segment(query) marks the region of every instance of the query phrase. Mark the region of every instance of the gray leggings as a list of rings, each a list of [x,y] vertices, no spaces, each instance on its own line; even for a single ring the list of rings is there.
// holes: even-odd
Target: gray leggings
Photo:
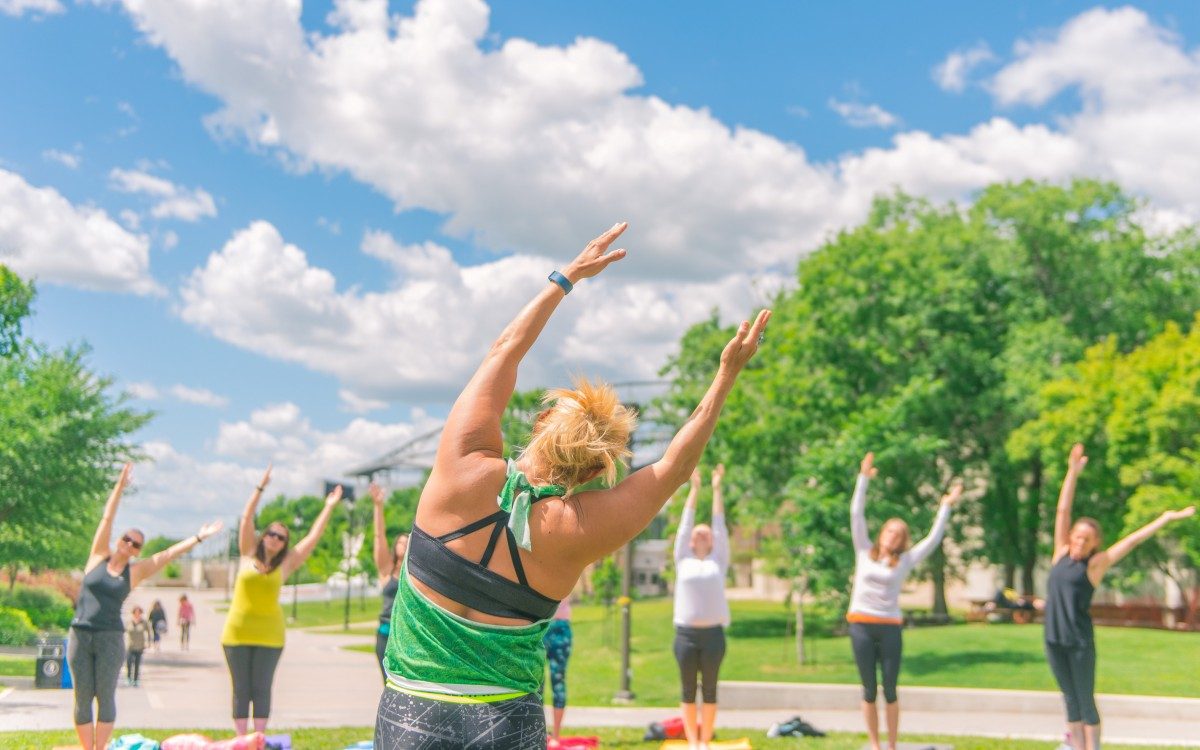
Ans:
[[[673,649],[679,667],[681,679],[681,702],[690,704],[696,702],[697,682],[701,682],[703,703],[713,704],[717,703],[718,673],[726,651],[726,641],[723,627],[719,626],[697,628],[677,625]]]
[[[1095,700],[1096,649],[1093,643],[1074,646],[1065,646],[1046,642],[1045,647],[1046,657],[1064,698],[1068,723],[1082,722],[1089,725],[1100,725],[1100,718]]]
[[[901,625],[895,624],[852,622],[849,627],[850,639],[863,690],[863,700],[875,704],[877,696],[877,664],[882,673],[885,702],[891,704],[898,700],[896,689],[901,664],[902,646]]]
[[[67,657],[74,688],[74,720],[76,725],[91,724],[93,720],[93,700],[97,705],[97,720],[102,723],[114,723],[116,716],[115,693],[121,668],[125,659],[125,637],[123,631],[93,631],[73,627],[70,632]]]
[[[251,703],[253,706],[253,714],[256,719],[269,719],[271,704],[271,696],[274,674],[282,652],[282,648],[259,646],[235,646],[225,645],[223,648],[231,676],[233,691],[232,709],[234,719],[249,719]]]

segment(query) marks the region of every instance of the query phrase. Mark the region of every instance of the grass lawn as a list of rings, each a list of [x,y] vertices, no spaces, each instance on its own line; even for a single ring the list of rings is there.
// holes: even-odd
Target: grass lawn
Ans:
[[[343,626],[345,615],[345,600],[300,602],[297,606],[297,619],[291,622],[292,607],[285,594],[284,615],[289,619],[288,627],[302,628],[324,626]],[[381,607],[381,600],[376,595],[363,598],[354,595],[350,602],[350,621],[352,630],[360,629],[353,626],[372,621],[377,621]]]
[[[766,750],[793,750],[800,746],[817,750],[859,750],[865,742],[865,735],[840,733],[824,738],[786,738],[770,739],[760,730],[722,729],[719,736],[731,739],[744,736],[750,739],[755,748]],[[354,742],[372,738],[372,728],[291,730],[294,747],[298,750],[337,750]],[[1049,745],[1044,741],[999,740],[993,739],[913,735],[902,737],[906,742],[943,742],[954,745],[957,750],[1044,750]],[[47,732],[0,732],[0,747],[12,750],[44,750],[56,744],[66,744],[76,741],[72,731]],[[655,749],[659,743],[642,742],[643,729],[617,728],[591,729],[571,729],[574,734],[599,736],[602,747]],[[118,728],[118,734],[140,732],[148,737],[162,739],[172,734],[191,730],[137,730]],[[1166,750],[1166,746],[1106,744],[1107,750]],[[215,740],[225,736],[203,731]]]
[[[18,656],[5,654],[0,656],[0,676],[15,676],[34,677],[36,663],[34,657]]]
[[[1057,690],[1043,655],[1040,625],[965,624],[905,630],[901,685],[1044,690]],[[785,634],[790,615],[776,602],[731,602],[733,623],[728,632],[729,644],[721,672],[722,679],[856,684],[858,680],[847,637],[819,637],[806,639],[807,665],[797,664],[793,638]],[[1200,698],[1200,680],[1195,679],[1195,665],[1200,663],[1200,634],[1144,629],[1102,627],[1097,629],[1098,661],[1097,692]],[[573,608],[574,645],[568,673],[570,701],[577,705],[609,705],[619,681],[619,619],[614,611],[610,618],[601,606],[581,605]],[[677,669],[672,653],[671,601],[662,599],[635,602],[633,612],[633,689],[637,698],[635,705],[674,705],[677,701]],[[373,641],[350,649],[373,653]]]

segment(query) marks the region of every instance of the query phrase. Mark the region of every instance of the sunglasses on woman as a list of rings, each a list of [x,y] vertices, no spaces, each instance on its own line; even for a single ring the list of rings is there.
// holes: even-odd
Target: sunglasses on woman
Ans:
[[[264,536],[271,537],[283,542],[286,542],[288,539],[287,535],[274,530],[269,530],[264,532]]]
[[[136,549],[141,549],[143,545],[142,542],[136,540],[128,535],[124,535],[121,540]]]

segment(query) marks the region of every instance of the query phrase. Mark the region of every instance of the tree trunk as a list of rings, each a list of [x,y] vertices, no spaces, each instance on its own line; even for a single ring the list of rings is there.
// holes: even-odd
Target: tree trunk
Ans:
[[[1043,477],[1043,468],[1040,456],[1035,455],[1031,461],[1029,485],[1029,504],[1031,517],[1026,526],[1027,533],[1022,558],[1022,593],[1026,596],[1034,596],[1034,575],[1038,559],[1041,524]]]
[[[930,557],[932,569],[933,593],[932,611],[935,617],[944,618],[948,615],[948,610],[945,591],[946,577],[945,573],[946,559],[942,541],[938,545]]]
[[[1015,589],[1016,565],[1010,561],[1003,564],[1003,573],[1004,587]]]
[[[8,587],[10,596],[12,594],[15,588],[19,566],[16,562],[8,566],[9,583]]]
[[[802,574],[797,582],[796,595],[797,593],[795,622],[796,630],[796,650],[798,663],[802,665],[805,664],[804,638],[804,619],[803,612],[804,598],[807,587],[807,574]]]

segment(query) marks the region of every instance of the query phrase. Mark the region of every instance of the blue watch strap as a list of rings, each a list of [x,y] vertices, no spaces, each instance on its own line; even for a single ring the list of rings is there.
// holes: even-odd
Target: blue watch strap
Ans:
[[[556,270],[549,273],[548,280],[558,285],[564,292],[564,294],[569,294],[573,288],[573,284],[562,274]]]

